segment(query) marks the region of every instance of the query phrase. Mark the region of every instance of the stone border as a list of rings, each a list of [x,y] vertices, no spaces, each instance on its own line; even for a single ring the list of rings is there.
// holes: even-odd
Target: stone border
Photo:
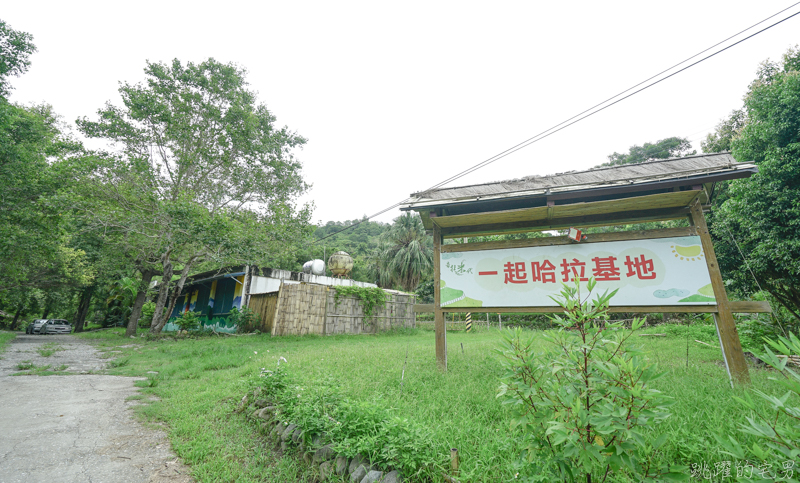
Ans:
[[[327,481],[336,476],[349,477],[350,483],[400,483],[404,480],[398,470],[382,471],[370,463],[367,458],[360,455],[350,459],[343,455],[338,455],[333,448],[333,443],[325,443],[325,435],[314,435],[310,448],[305,446],[304,430],[295,424],[280,422],[276,415],[277,407],[272,400],[262,394],[262,389],[258,388],[244,396],[234,412],[238,413],[245,412],[246,417],[260,424],[261,429],[275,444],[274,448],[286,452],[295,447],[306,464],[318,467],[322,481]]]

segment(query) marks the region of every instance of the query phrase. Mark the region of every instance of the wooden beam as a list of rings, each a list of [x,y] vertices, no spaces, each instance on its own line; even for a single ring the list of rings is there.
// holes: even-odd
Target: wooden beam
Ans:
[[[669,305],[667,306],[613,306],[609,307],[609,313],[717,313],[717,305]],[[443,312],[451,313],[453,312],[490,313],[560,313],[564,310],[556,306],[549,306],[547,307],[448,307],[442,308]]]
[[[749,383],[750,379],[748,368],[741,345],[722,276],[717,261],[713,245],[700,202],[696,200],[691,207],[691,217],[700,237],[718,309],[715,319],[719,339],[729,376],[741,383]]]
[[[434,304],[414,304],[413,307],[413,311],[416,313],[434,313]]]
[[[730,310],[734,313],[771,313],[772,311],[770,304],[765,301],[729,301]]]
[[[474,213],[447,215],[435,218],[433,222],[444,228],[471,226],[490,224],[522,222],[539,220],[569,218],[582,216],[601,215],[657,209],[681,208],[690,206],[691,202],[700,194],[696,191],[691,190],[638,196],[612,200],[605,200],[556,205],[554,201],[548,200],[547,205],[527,208]]]
[[[609,308],[609,313],[714,313],[718,310],[716,305],[673,305],[671,306],[613,306]],[[558,313],[562,311],[557,307],[453,307],[441,309],[444,312],[500,313]],[[731,312],[736,313],[771,313],[771,308],[768,302],[756,301],[729,301]],[[434,304],[415,304],[412,309],[417,313],[434,313]]]
[[[446,253],[513,248],[520,248],[577,244],[575,241],[565,236],[546,237],[517,240],[504,240],[488,242],[445,245],[441,247],[442,253]],[[673,237],[696,236],[696,230],[694,226],[674,228],[646,230],[637,230],[591,234],[586,235],[586,239],[579,244],[631,240],[652,239]]]
[[[640,210],[632,212],[563,218],[558,218],[551,220],[546,219],[508,223],[495,223],[482,225],[442,228],[442,235],[446,238],[454,238],[468,236],[476,236],[498,234],[505,234],[568,228],[573,226],[578,227],[608,226],[638,223],[649,221],[662,221],[685,218],[691,210],[687,207],[649,210]]]
[[[609,308],[609,313],[717,313],[717,305],[673,305],[671,306],[613,306]],[[444,312],[500,313],[558,313],[562,311],[557,307],[453,307],[441,309]],[[731,312],[736,313],[771,313],[771,308],[768,302],[756,301],[729,301]],[[417,313],[434,313],[434,304],[415,304],[412,309]]]
[[[441,282],[441,256],[440,256],[442,240],[441,230],[439,226],[434,224],[433,228],[434,262],[434,311],[435,341],[435,348],[437,364],[441,370],[446,371],[447,367],[446,328],[443,312],[441,306]]]

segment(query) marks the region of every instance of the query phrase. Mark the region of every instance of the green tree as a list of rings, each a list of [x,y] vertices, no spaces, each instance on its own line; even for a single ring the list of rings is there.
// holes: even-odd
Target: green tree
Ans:
[[[375,251],[371,260],[370,272],[379,286],[387,288],[397,285],[407,292],[413,292],[423,277],[430,273],[433,267],[433,252],[432,239],[426,235],[424,227],[420,218],[417,214],[407,213],[395,219],[393,224],[389,230],[381,235],[378,247]]]
[[[78,120],[79,129],[88,137],[108,139],[115,144],[115,156],[102,156],[89,178],[106,208],[101,210],[99,224],[110,226],[124,239],[134,238],[146,248],[139,259],[147,265],[158,259],[161,280],[151,331],[158,332],[164,326],[192,268],[206,259],[220,263],[253,262],[289,256],[308,234],[309,206],[295,207],[295,199],[308,188],[301,176],[301,166],[292,153],[306,141],[285,127],[276,128],[275,118],[247,87],[244,69],[210,59],[201,63],[148,63],[145,69],[147,79],[144,84],[123,83],[119,89],[123,102],[122,108],[108,104],[98,111],[98,121]]]
[[[613,166],[637,163],[658,159],[664,159],[687,156],[696,154],[696,150],[692,150],[691,144],[688,139],[677,137],[670,137],[658,141],[654,144],[650,143],[645,143],[641,146],[637,145],[631,146],[628,153],[619,153],[615,152],[608,156],[609,161],[598,166],[598,167]]]
[[[71,139],[59,119],[48,105],[25,107],[10,103],[5,97],[11,89],[7,77],[23,74],[30,64],[29,57],[36,49],[29,34],[15,31],[0,19],[0,260],[0,292],[21,292],[38,287],[51,289],[57,286],[71,283],[81,285],[91,278],[91,269],[86,265],[83,252],[71,244],[73,232],[69,216],[62,213],[61,206],[56,202],[58,193],[73,177],[67,168],[69,158],[81,152],[80,144]]]
[[[745,123],[731,138],[732,153],[738,161],[755,161],[760,171],[750,178],[731,182],[727,199],[716,214],[712,228],[721,268],[732,283],[732,288],[753,293],[762,287],[800,320],[800,203],[800,124],[800,50],[795,48],[788,51],[780,62],[766,62],[761,64],[756,80],[750,85],[744,104]],[[717,137],[722,137],[725,132],[720,131]]]
[[[9,83],[8,76],[19,76],[27,71],[30,65],[30,61],[29,57],[37,50],[34,44],[32,35],[28,33],[14,30],[4,21],[0,19],[0,97],[6,98],[12,88]]]

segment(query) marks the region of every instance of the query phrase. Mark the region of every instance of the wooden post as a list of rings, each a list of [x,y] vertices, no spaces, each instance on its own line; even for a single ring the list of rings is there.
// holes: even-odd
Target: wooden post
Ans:
[[[719,340],[729,377],[738,382],[746,384],[750,382],[749,372],[733,317],[722,277],[720,272],[712,242],[699,199],[695,199],[691,206],[691,219],[700,237],[708,268],[718,310],[714,317]]]
[[[444,313],[441,309],[440,284],[441,279],[440,264],[440,260],[442,237],[440,227],[434,223],[433,227],[434,261],[434,300],[436,361],[442,371],[447,371],[447,365],[446,330]]]

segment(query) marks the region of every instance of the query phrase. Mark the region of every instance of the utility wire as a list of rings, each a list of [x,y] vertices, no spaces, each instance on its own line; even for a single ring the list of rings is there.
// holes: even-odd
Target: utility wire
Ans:
[[[568,127],[596,114],[628,98],[662,82],[761,33],[783,22],[800,14],[797,12],[778,21],[740,40],[698,60],[623,97],[620,97],[642,85],[722,44],[800,4],[799,1],[790,6],[748,27],[672,66],[589,108],[501,152],[426,189],[422,193],[429,192],[486,166]],[[406,198],[372,215],[342,229],[312,242],[314,244],[339,234],[401,205],[412,199]]]

